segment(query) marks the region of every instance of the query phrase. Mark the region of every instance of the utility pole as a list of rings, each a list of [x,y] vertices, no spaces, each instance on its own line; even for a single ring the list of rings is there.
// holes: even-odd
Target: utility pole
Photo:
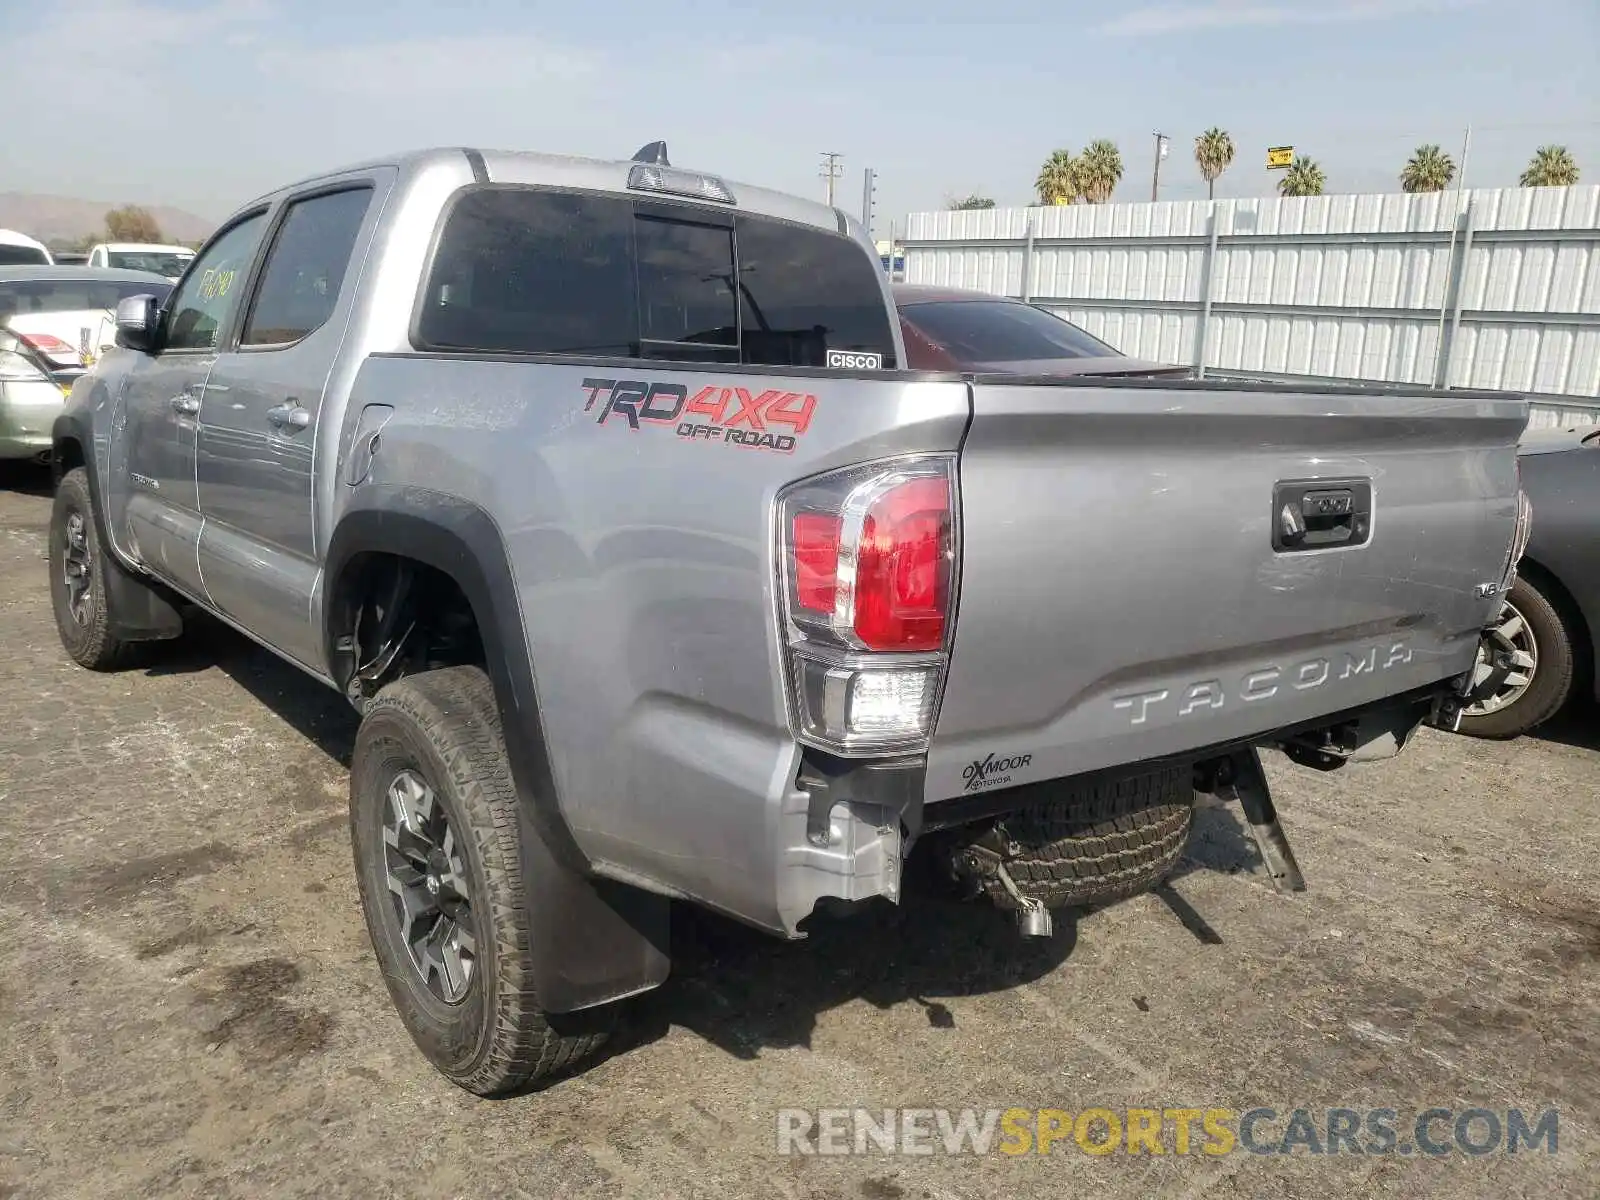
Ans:
[[[862,221],[870,237],[873,230],[875,211],[875,189],[876,179],[875,172],[871,167],[864,169],[863,201],[862,206]]]
[[[831,208],[834,204],[835,190],[836,181],[843,175],[843,167],[838,161],[843,155],[838,152],[826,152],[822,154],[823,164],[819,174],[825,179],[825,195],[827,203]]]
[[[1458,191],[1465,188],[1467,173],[1468,162],[1470,154],[1472,133],[1470,124],[1465,130],[1462,152],[1459,171],[1456,177],[1456,185]]]
[[[1156,131],[1154,135],[1156,142],[1156,147],[1152,185],[1151,201],[1156,202],[1159,198],[1159,186],[1161,162],[1167,155],[1169,147],[1169,141],[1163,133]]]

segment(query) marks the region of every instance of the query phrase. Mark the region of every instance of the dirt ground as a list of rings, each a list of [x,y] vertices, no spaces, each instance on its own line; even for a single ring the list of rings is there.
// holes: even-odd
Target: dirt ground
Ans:
[[[123,675],[95,675],[71,666],[58,647],[46,595],[47,480],[7,471],[0,493],[0,1197],[440,1196],[914,1198],[1114,1196],[1597,1196],[1600,1183],[1600,719],[1586,708],[1543,737],[1489,744],[1425,731],[1398,761],[1323,775],[1268,762],[1310,891],[1287,899],[1269,890],[1234,811],[1203,810],[1181,873],[1165,891],[1058,924],[1053,941],[1025,946],[995,912],[931,904],[822,926],[809,942],[784,945],[709,917],[680,913],[674,978],[631,1006],[628,1033],[609,1057],[534,1094],[490,1103],[454,1090],[415,1051],[389,1007],[360,918],[345,827],[346,764],[355,724],[343,702],[231,633],[215,629]],[[794,1107],[1275,1108],[1283,1116],[1294,1106],[1559,1110],[1558,1150],[1472,1156],[1085,1155],[1068,1141],[1051,1156],[827,1157],[777,1154],[777,1110]]]

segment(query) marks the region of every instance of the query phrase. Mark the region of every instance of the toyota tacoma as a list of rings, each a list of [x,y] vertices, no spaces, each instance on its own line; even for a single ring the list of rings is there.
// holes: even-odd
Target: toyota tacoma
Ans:
[[[939,882],[1012,911],[1026,936],[1048,935],[1053,907],[1103,903],[1155,885],[1183,853],[1197,791],[1240,801],[1270,879],[1290,890],[1302,882],[1259,766],[1264,745],[1315,769],[1394,754],[1424,721],[1448,727],[1510,664],[1480,661],[1528,528],[1515,455],[1525,404],[1468,393],[910,371],[888,283],[862,227],[838,210],[674,165],[656,142],[625,162],[445,148],[318,176],[245,205],[209,240],[166,300],[128,298],[117,311],[117,348],[77,384],[52,433],[58,479],[49,548],[54,615],[67,653],[86,668],[110,670],[203,610],[340,692],[361,716],[350,769],[350,832],[366,921],[390,995],[419,1048],[446,1077],[478,1094],[502,1093],[576,1060],[604,1039],[620,1002],[668,977],[670,903],[696,903],[790,939],[818,909],[902,901],[908,863],[930,863]]]

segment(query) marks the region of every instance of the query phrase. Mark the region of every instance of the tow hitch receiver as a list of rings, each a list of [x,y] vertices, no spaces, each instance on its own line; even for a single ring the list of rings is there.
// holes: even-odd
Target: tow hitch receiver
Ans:
[[[1022,894],[1002,862],[997,862],[994,868],[996,876],[1009,895],[1018,903],[1017,919],[1020,932],[1026,937],[1039,938],[1050,938],[1053,933],[1052,917],[1047,907],[1037,897],[1027,897]]]
[[[1277,815],[1257,749],[1252,746],[1217,761],[1210,791],[1221,800],[1236,800],[1242,808],[1262,861],[1275,888],[1281,892],[1301,892],[1305,890],[1305,881]]]
[[[1053,934],[1053,922],[1049,908],[1037,897],[1024,895],[1005,865],[1006,857],[1017,854],[1018,848],[1002,824],[998,824],[978,840],[957,850],[950,864],[956,878],[978,885],[985,879],[996,879],[1015,906],[1014,912],[1018,928],[1023,936],[1031,938],[1050,938]]]

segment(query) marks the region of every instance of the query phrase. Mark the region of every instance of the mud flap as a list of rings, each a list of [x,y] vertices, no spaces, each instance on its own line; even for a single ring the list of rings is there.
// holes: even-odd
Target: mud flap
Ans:
[[[108,548],[101,553],[104,561],[103,579],[107,595],[107,613],[111,633],[119,640],[129,642],[175,639],[183,633],[184,623],[179,609],[151,584],[145,582],[121,565]],[[102,547],[108,546],[102,537]]]
[[[670,900],[617,882],[585,876],[556,860],[524,809],[520,841],[525,900],[529,917],[535,993],[541,1010],[559,1015],[593,1007],[653,989],[665,981],[670,971]]]

